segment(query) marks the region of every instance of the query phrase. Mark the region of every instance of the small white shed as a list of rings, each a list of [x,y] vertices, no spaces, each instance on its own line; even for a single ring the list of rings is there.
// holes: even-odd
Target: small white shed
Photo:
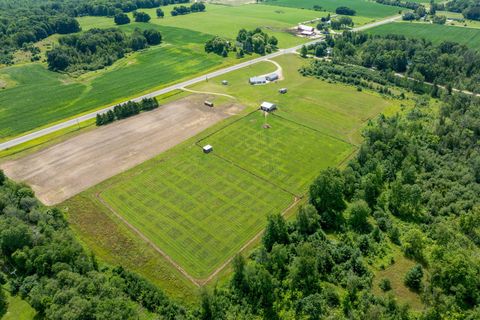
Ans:
[[[213,147],[210,145],[206,145],[202,148],[203,150],[203,152],[207,154],[213,151]]]
[[[277,105],[269,102],[263,102],[260,107],[260,109],[266,112],[271,112],[277,109]]]

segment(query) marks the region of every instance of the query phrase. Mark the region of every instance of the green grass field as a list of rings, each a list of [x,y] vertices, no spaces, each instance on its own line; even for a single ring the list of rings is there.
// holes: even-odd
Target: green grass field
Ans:
[[[158,26],[154,26],[162,31],[165,36],[166,43],[160,46],[153,47],[141,53],[137,53],[119,61],[112,66],[104,70],[92,72],[75,79],[61,74],[49,71],[41,64],[31,64],[0,69],[0,79],[7,78],[14,84],[0,91],[0,139],[17,135],[54,122],[135,96],[143,92],[191,77],[210,69],[237,62],[236,58],[224,59],[215,55],[206,55],[203,51],[203,44],[210,36],[184,29]]]
[[[165,26],[177,27],[208,34],[217,35],[234,40],[239,30],[243,28],[250,30],[259,27],[264,29],[264,31],[278,38],[280,48],[288,48],[305,42],[304,38],[297,37],[284,31],[287,31],[301,22],[321,17],[324,13],[300,10],[296,8],[277,7],[258,4],[251,4],[239,6],[231,6],[208,4],[205,12],[173,17],[169,14],[173,6],[162,7],[165,13],[165,17],[160,19],[156,18],[155,9],[141,9],[153,17],[150,23]]]
[[[315,80],[311,78],[301,76],[298,71],[300,67],[309,62],[294,55],[287,55],[273,59],[282,65],[285,80],[261,86],[252,86],[247,83],[249,77],[266,73],[265,70],[256,70],[256,66],[227,74],[221,78],[229,81],[229,86],[223,86],[217,81],[203,82],[191,87],[196,90],[225,93],[236,96],[243,104],[258,108],[262,101],[268,101],[278,104],[280,107],[277,114],[290,120],[303,124],[327,134],[347,141],[356,145],[361,140],[360,129],[365,122],[379,113],[398,109],[398,102],[384,98],[372,92],[358,92],[355,87]],[[278,93],[279,88],[288,87],[288,93],[284,95]]]
[[[319,171],[329,166],[337,166],[356,149],[353,145],[361,139],[360,132],[368,117],[373,117],[381,111],[392,112],[399,109],[398,103],[369,92],[358,92],[356,88],[300,76],[297,69],[307,61],[295,55],[288,55],[274,59],[282,66],[285,80],[262,86],[248,85],[248,77],[272,72],[277,67],[269,62],[263,62],[193,86],[194,90],[232,94],[247,108],[241,115],[231,117],[176,147],[124,173],[107,180],[63,203],[72,213],[69,220],[77,234],[102,259],[112,264],[127,263],[129,267],[147,277],[175,296],[190,299],[194,290],[171,265],[130,230],[102,204],[101,199],[143,233],[177,263],[195,278],[205,278],[221,265],[265,226],[267,214],[283,212],[293,201],[295,195],[302,195]],[[263,113],[255,110],[263,100],[277,102],[280,110],[265,119]],[[214,146],[214,153],[207,155],[203,154],[200,147],[208,142]],[[288,87],[289,93],[281,96],[277,90],[281,87]],[[222,79],[230,81],[228,86],[220,85]],[[266,121],[271,128],[263,128]]]
[[[151,23],[133,23],[119,27],[124,31],[131,32],[136,28],[154,28],[162,32],[164,43],[140,53],[136,53],[103,70],[93,71],[76,78],[49,71],[41,63],[27,64],[0,69],[0,79],[3,87],[6,83],[6,89],[1,89],[0,102],[0,141],[92,110],[122,101],[153,89],[186,79],[213,69],[240,62],[234,56],[225,59],[213,54],[207,55],[204,51],[204,43],[214,35],[219,34],[233,39],[240,28],[250,28],[262,27],[279,38],[281,46],[288,47],[306,41],[283,31],[306,19],[317,17],[315,12],[306,14],[303,10],[257,5],[234,7],[218,5],[208,5],[208,12],[172,18],[167,10],[167,18],[157,20],[153,10],[147,10],[153,17]],[[104,17],[80,17],[79,21],[84,31],[96,27],[102,28],[114,27],[113,19]]]
[[[304,194],[308,186],[323,169],[335,163],[339,163],[349,155],[354,149],[352,145],[326,135],[300,124],[282,118],[274,114],[266,116],[262,112],[257,111],[202,141],[202,144],[210,144],[214,146],[215,154],[234,163],[259,176],[299,196]],[[267,123],[269,128],[263,128]]]
[[[5,290],[7,297],[8,305],[7,312],[2,318],[1,316],[1,320],[31,320],[35,319],[36,312],[26,301],[22,299],[18,296],[12,296]],[[1,286],[0,290],[4,290]]]
[[[199,278],[206,277],[229,257],[239,250],[243,244],[263,228],[268,214],[278,213],[285,209],[293,200],[293,196],[241,169],[213,155],[204,155],[200,147],[194,146],[181,152],[170,159],[153,162],[150,168],[105,190],[100,196],[137,228],[141,231],[193,276]]]
[[[319,5],[323,9],[334,13],[337,7],[345,6],[356,10],[356,15],[371,18],[380,18],[394,15],[398,13],[398,11],[403,9],[399,7],[389,6],[379,4],[372,1],[360,0],[267,0],[266,4],[277,6],[289,7],[307,9],[313,9],[314,5]],[[317,13],[321,15],[321,12]]]
[[[438,44],[444,41],[451,41],[460,43],[477,50],[480,49],[480,29],[433,24],[417,23],[395,22],[370,29],[365,32],[372,34],[382,35],[391,34],[399,34],[414,38],[424,38],[433,42],[434,44]]]

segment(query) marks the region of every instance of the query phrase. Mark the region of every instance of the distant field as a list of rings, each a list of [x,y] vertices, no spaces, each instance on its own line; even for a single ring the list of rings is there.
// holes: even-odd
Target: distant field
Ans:
[[[278,38],[280,47],[285,48],[290,47],[305,42],[304,38],[297,37],[286,32],[290,28],[294,27],[301,22],[321,17],[325,13],[310,11],[306,11],[295,8],[277,7],[258,4],[251,4],[239,6],[231,6],[207,4],[206,12],[172,17],[170,13],[172,6],[164,7],[165,14],[165,18],[161,19],[156,18],[155,9],[141,10],[149,13],[153,18],[150,23],[168,26],[183,28],[199,32],[222,36],[231,39],[235,39],[238,32],[241,28],[249,29],[262,28],[268,33]]]
[[[31,64],[0,69],[0,79],[7,78],[12,85],[1,91],[0,98],[0,139],[15,135],[106,105],[134,96],[153,88],[184,79],[213,68],[237,60],[226,60],[216,55],[206,55],[203,51],[203,44],[210,36],[189,30],[176,28],[152,25],[164,33],[166,43],[130,57],[119,61],[113,66],[101,71],[92,72],[77,79],[73,79],[65,75],[49,71],[43,66],[39,64]],[[127,28],[135,28],[134,24]]]
[[[70,117],[124,100],[150,90],[197,75],[211,69],[239,62],[233,55],[226,59],[213,54],[207,55],[204,51],[204,43],[214,35],[219,35],[234,39],[239,29],[262,27],[268,32],[278,37],[282,47],[289,47],[306,41],[283,31],[302,21],[317,17],[317,13],[291,8],[279,8],[261,5],[250,5],[235,7],[219,5],[208,5],[207,12],[192,14],[187,16],[171,17],[169,13],[170,7],[164,7],[166,18],[157,19],[153,9],[148,11],[152,16],[151,23],[133,23],[119,27],[128,33],[137,28],[154,28],[162,32],[164,44],[120,60],[106,69],[88,73],[76,78],[49,71],[40,63],[17,66],[0,69],[0,86],[7,86],[0,93],[0,141]],[[83,29],[114,27],[113,19],[104,17],[82,17],[78,19]]]
[[[390,16],[397,14],[399,10],[404,10],[404,8],[382,5],[372,1],[360,0],[267,0],[266,4],[277,6],[291,7],[295,8],[312,9],[315,5],[319,5],[323,9],[334,13],[337,7],[345,6],[356,10],[356,15],[371,18],[380,18]],[[317,13],[321,15],[321,12]]]
[[[213,155],[204,155],[200,147],[192,147],[181,152],[170,159],[153,161],[147,170],[133,172],[134,176],[105,190],[101,195],[112,207],[146,235],[193,276],[199,278],[206,277],[217,267],[265,226],[267,215],[282,212],[293,200],[293,196],[241,169]]]
[[[444,41],[452,41],[464,44],[474,49],[480,49],[480,29],[433,24],[415,23],[396,22],[369,29],[365,32],[372,34],[384,35],[389,34],[399,34],[414,38],[423,38],[431,41],[436,44],[438,44]]]

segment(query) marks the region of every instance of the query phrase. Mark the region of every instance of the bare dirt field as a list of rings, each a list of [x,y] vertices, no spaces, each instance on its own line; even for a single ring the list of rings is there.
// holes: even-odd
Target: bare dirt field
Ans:
[[[204,105],[204,100],[214,98],[208,95],[193,95],[165,105],[153,111],[143,113],[128,119],[122,120],[86,133],[22,158],[4,163],[0,165],[7,175],[14,180],[26,182],[31,185],[38,198],[46,205],[53,205],[61,202],[107,179],[141,163],[197,134],[217,122],[240,111],[242,107],[233,102],[221,107],[210,108]]]

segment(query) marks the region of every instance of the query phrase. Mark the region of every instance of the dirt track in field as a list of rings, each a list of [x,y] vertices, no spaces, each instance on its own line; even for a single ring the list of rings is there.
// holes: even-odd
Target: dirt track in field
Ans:
[[[225,106],[212,108],[204,106],[204,101],[214,97],[207,95],[194,95],[160,107],[153,111],[146,112],[128,119],[122,120],[80,135],[20,159],[4,163],[0,166],[11,179],[28,183],[36,193],[37,197],[46,205],[52,205],[57,204],[107,179],[141,163],[197,134],[217,122],[240,111],[242,107],[234,103]]]

